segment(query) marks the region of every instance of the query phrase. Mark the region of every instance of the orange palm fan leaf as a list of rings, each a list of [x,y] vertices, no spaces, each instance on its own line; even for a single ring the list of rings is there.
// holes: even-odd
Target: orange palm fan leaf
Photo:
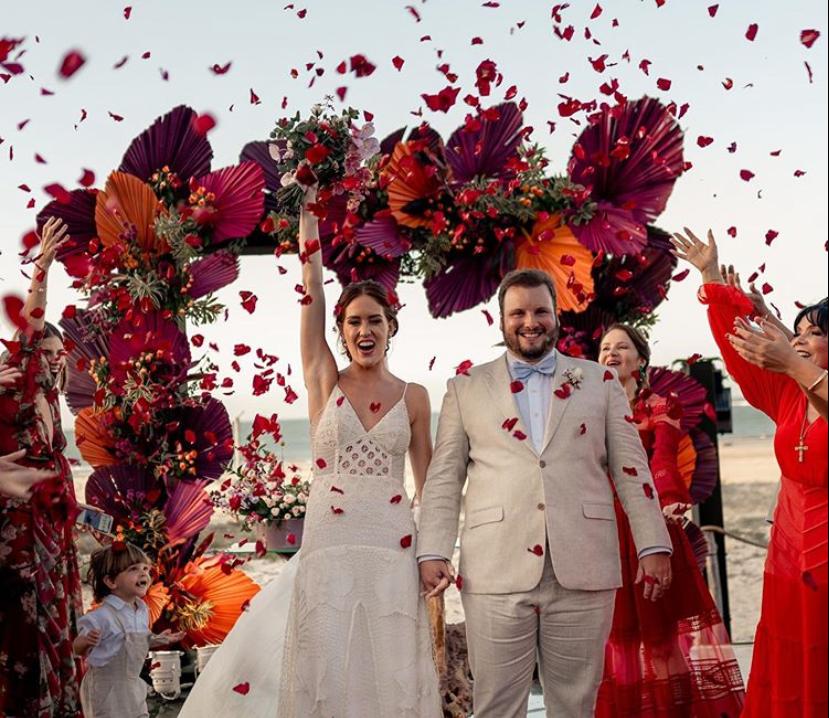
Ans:
[[[84,460],[95,468],[108,466],[118,463],[114,453],[114,441],[104,427],[101,414],[94,412],[92,407],[88,407],[81,410],[75,419],[75,438],[76,444]]]
[[[157,198],[151,187],[133,175],[114,171],[109,177],[104,190],[98,193],[95,211],[95,218],[98,234],[104,246],[110,246],[134,236],[139,247],[144,250],[155,250],[163,244],[156,236],[154,230],[154,223],[157,211]]]
[[[181,587],[194,596],[193,600],[177,607],[176,614],[180,628],[188,633],[184,641],[187,646],[197,646],[221,643],[233,627],[250,599],[261,589],[251,578],[241,571],[223,567],[221,561],[216,559],[200,559],[188,566],[188,571],[180,581]]]
[[[557,291],[557,311],[570,311],[580,312],[586,309],[592,298],[594,287],[591,271],[593,260],[593,254],[577,240],[567,225],[562,223],[559,215],[553,215],[545,220],[540,220],[534,225],[531,236],[528,235],[516,244],[516,269],[540,269],[549,274],[554,280]]]
[[[159,618],[170,599],[169,589],[161,581],[157,581],[151,585],[143,599],[148,606],[149,614],[149,624],[151,628]]]
[[[422,210],[426,209],[426,200],[438,190],[439,184],[433,171],[437,169],[434,165],[426,166],[412,152],[408,143],[399,142],[395,147],[388,165],[384,172],[389,181],[387,189],[389,207],[394,218],[399,224],[413,228],[427,226],[430,222],[428,217],[414,209],[419,209],[418,204],[423,203]]]
[[[686,488],[690,489],[696,469],[697,459],[697,452],[692,439],[688,434],[684,434],[681,438],[678,445],[677,463],[680,476]]]

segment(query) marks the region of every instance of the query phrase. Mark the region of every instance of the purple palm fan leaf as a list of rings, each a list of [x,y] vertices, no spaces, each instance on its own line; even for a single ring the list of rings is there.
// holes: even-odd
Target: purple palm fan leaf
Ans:
[[[196,451],[193,479],[214,480],[221,476],[233,455],[233,439],[231,423],[226,409],[222,403],[212,398],[202,405],[182,407],[177,413],[179,417],[172,441],[184,452]]]
[[[205,136],[196,131],[194,124],[197,114],[193,109],[182,105],[175,108],[163,116],[156,119],[151,126],[135,138],[128,147],[118,171],[130,173],[145,182],[150,180],[154,173],[166,167],[177,175],[183,182],[184,191],[187,192],[187,183],[191,177],[199,177],[209,172],[213,153],[211,146]]]
[[[207,527],[213,512],[213,505],[209,496],[203,487],[208,483],[201,481],[186,482],[180,481],[171,492],[163,508],[163,512],[166,518],[166,531],[169,544],[177,544],[185,541],[198,534]]]
[[[706,433],[698,429],[692,429],[689,434],[697,454],[696,462],[689,491],[694,504],[702,503],[710,497],[718,483],[718,471],[719,463],[716,446]]]
[[[684,531],[691,547],[700,572],[705,570],[707,561],[710,551],[707,539],[701,529],[695,523],[688,521],[684,527]]]
[[[359,244],[372,250],[381,257],[388,259],[399,257],[409,251],[411,244],[399,232],[397,223],[389,213],[375,215],[374,221],[367,222],[357,229],[355,237]]]
[[[578,224],[571,220],[568,225],[579,242],[594,252],[603,251],[615,254],[622,254],[638,252],[644,248],[647,242],[647,227],[637,219],[631,210],[617,206],[608,201],[599,200],[594,215],[588,222]]]
[[[128,465],[115,465],[97,469],[91,474],[86,484],[85,491],[86,502],[112,515],[116,523],[121,525],[138,518],[156,505],[161,495],[161,486],[151,473],[141,467]]]
[[[445,318],[454,313],[469,309],[489,300],[495,293],[507,268],[505,267],[506,253],[498,253],[502,256],[493,256],[484,254],[476,255],[463,255],[453,260],[442,270],[424,282],[430,312],[434,318]]]
[[[198,223],[211,225],[212,229],[211,243],[215,246],[229,240],[245,238],[257,228],[264,211],[264,199],[265,177],[263,169],[255,162],[245,162],[239,165],[224,168],[200,178],[197,183],[215,197],[212,210],[199,217],[198,212],[194,216]]]
[[[76,415],[83,409],[94,405],[97,385],[89,373],[90,362],[109,357],[109,344],[108,337],[95,328],[94,321],[95,313],[84,310],[78,310],[73,318],[63,317],[59,323],[65,334],[74,344],[66,359],[67,374],[66,397],[70,410]]]
[[[610,202],[617,207],[629,209],[636,221],[643,224],[653,221],[664,209],[677,179],[683,171],[683,133],[676,120],[664,105],[655,99],[644,97],[639,100],[627,102],[599,113],[582,133],[574,145],[568,171],[572,181],[590,188],[593,200]]]
[[[656,366],[648,368],[648,381],[651,389],[655,394],[666,398],[673,395],[683,410],[680,423],[683,430],[688,431],[697,426],[703,417],[707,400],[707,394],[704,386],[695,379],[684,373]]]
[[[457,129],[447,141],[445,153],[447,162],[452,170],[454,180],[461,183],[469,181],[476,177],[500,177],[504,172],[507,161],[515,156],[522,139],[523,115],[514,103],[504,103],[480,114],[474,126],[466,125]],[[488,119],[488,115],[497,113],[497,119]]]
[[[402,141],[406,133],[406,126],[397,130],[386,137],[380,142],[380,152],[382,156],[391,155],[398,142]]]
[[[251,141],[244,146],[240,154],[240,162],[254,162],[262,169],[264,176],[264,186],[266,191],[265,202],[265,212],[276,210],[277,202],[273,195],[281,186],[281,177],[278,164],[271,156],[269,147],[274,142],[262,141]]]
[[[600,266],[594,268],[593,273],[597,304],[608,309],[622,322],[627,322],[643,315],[649,314],[666,298],[671,278],[677,264],[667,233],[655,227],[648,227],[648,243],[641,252],[607,257]]]
[[[190,264],[189,269],[192,281],[187,292],[191,298],[198,299],[218,290],[234,282],[239,277],[239,260],[236,254],[224,250],[220,250]]]
[[[351,283],[364,280],[373,280],[379,283],[388,291],[394,291],[400,276],[400,257],[390,258],[379,255],[371,249],[358,243],[354,240],[345,240],[340,237],[330,241],[322,241],[322,252],[323,262],[327,268],[335,272],[340,282],[344,287]]]
[[[557,347],[562,353],[575,357],[596,360],[599,350],[599,344],[602,336],[606,329],[617,321],[614,315],[593,302],[584,312],[565,311],[560,313],[559,318],[560,331]]]
[[[70,201],[66,204],[55,200],[46,205],[38,214],[36,220],[39,233],[49,218],[56,217],[64,221],[67,226],[68,240],[57,252],[57,258],[66,268],[68,274],[73,277],[85,277],[91,268],[91,262],[88,252],[89,241],[97,236],[95,213],[97,191],[80,189],[69,192]]]

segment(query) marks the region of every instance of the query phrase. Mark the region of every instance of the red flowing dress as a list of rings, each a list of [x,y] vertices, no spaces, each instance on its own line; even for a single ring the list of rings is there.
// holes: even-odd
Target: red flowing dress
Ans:
[[[756,633],[753,658],[744,713],[744,718],[827,718],[827,670],[829,666],[827,579],[827,533],[829,472],[827,466],[827,423],[821,417],[807,424],[808,401],[800,386],[787,376],[761,369],[743,360],[726,339],[726,334],[732,331],[736,317],[753,315],[753,305],[739,292],[725,285],[709,284],[702,287],[701,300],[709,305],[709,321],[728,371],[749,403],[769,416],[777,426],[774,443],[775,452],[782,474],[780,490],[765,567],[761,616]],[[795,448],[802,444],[807,448],[801,452]]]
[[[743,681],[726,629],[701,572],[688,537],[679,521],[669,520],[667,524],[673,547],[671,586],[657,602],[644,600],[642,585],[635,585],[639,561],[627,518],[617,498],[616,509],[622,560],[623,586],[617,592],[612,630],[606,647],[605,670],[599,691],[595,717],[600,718],[738,718],[743,707],[744,693]],[[653,421],[645,402],[639,402],[634,411],[662,507],[677,503],[692,504],[691,499],[679,473],[677,461],[681,431],[672,421]],[[646,404],[666,403],[664,399],[650,397]]]
[[[81,585],[73,537],[76,504],[70,467],[62,452],[67,444],[60,425],[59,395],[39,349],[42,334],[36,333],[32,338],[10,343],[10,351],[3,363],[21,368],[24,376],[15,386],[0,388],[0,456],[25,448],[28,456],[19,463],[57,471],[57,478],[38,484],[30,501],[0,497],[0,670],[0,715],[9,718],[74,718],[82,716],[79,697],[80,671],[71,647],[76,633],[76,620],[82,613]],[[47,427],[35,407],[38,393],[45,397],[53,424],[52,441],[47,440]]]

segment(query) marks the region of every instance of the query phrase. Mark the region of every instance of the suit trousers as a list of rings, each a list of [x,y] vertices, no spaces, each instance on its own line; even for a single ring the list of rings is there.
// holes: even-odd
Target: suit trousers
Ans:
[[[593,718],[598,688],[602,678],[606,644],[611,629],[616,590],[589,591],[565,589],[557,580],[547,551],[542,579],[536,588],[526,593],[502,594],[462,594],[470,664],[474,680],[473,707],[475,718],[526,718],[534,668],[538,664],[548,718]]]

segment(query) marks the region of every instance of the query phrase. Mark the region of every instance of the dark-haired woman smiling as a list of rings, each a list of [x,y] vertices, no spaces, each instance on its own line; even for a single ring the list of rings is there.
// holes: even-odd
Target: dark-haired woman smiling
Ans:
[[[761,320],[759,328],[749,321],[755,314],[751,301],[736,288],[723,283],[716,244],[710,231],[707,244],[686,229],[685,235],[675,235],[674,244],[677,255],[693,264],[702,273],[701,301],[707,304],[710,324],[728,370],[748,401],[776,422],[775,451],[782,475],[781,487],[765,569],[762,612],[755,639],[755,647],[744,713],[744,718],[824,718],[827,714],[827,670],[829,662],[827,539],[829,472],[827,468],[827,429],[826,417],[829,316],[825,301],[802,310],[795,321],[794,336],[789,342],[780,330]]]

